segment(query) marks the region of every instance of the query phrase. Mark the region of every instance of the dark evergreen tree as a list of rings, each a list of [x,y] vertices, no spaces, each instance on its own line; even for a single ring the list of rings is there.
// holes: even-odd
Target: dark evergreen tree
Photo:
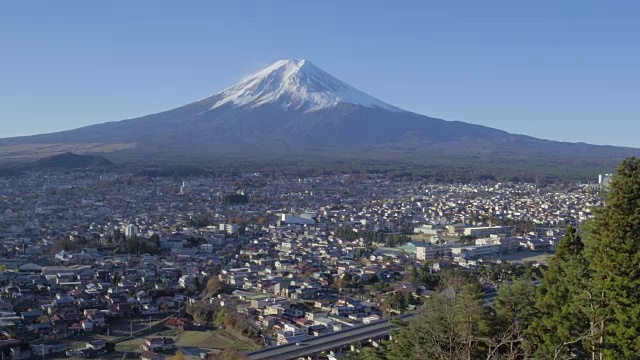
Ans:
[[[590,348],[586,335],[590,333],[589,309],[585,305],[586,293],[590,291],[589,284],[590,274],[588,262],[585,257],[583,241],[574,228],[568,226],[563,237],[557,246],[555,257],[550,261],[549,268],[545,273],[537,295],[534,319],[527,333],[528,345],[537,359],[555,359],[559,356],[566,357],[578,353],[584,354]]]
[[[526,352],[526,347],[522,345],[523,337],[526,330],[530,325],[533,319],[532,314],[534,308],[536,289],[531,279],[525,278],[512,281],[514,282],[504,284],[498,288],[496,299],[493,305],[494,315],[492,323],[491,340],[487,345],[490,353],[494,354],[493,358],[517,359],[522,358]]]
[[[601,340],[604,346],[604,359],[640,359],[640,182],[640,159],[632,157],[624,160],[619,167],[617,174],[612,178],[610,191],[605,200],[605,206],[597,211],[588,228],[586,243],[594,275],[593,287],[603,300],[598,304],[607,310],[605,314],[601,314],[602,320],[598,322],[598,326],[603,332]]]

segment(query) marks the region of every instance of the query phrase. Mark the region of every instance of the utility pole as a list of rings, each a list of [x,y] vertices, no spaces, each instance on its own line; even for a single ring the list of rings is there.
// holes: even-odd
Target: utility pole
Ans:
[[[130,338],[133,338],[133,321],[130,321]]]

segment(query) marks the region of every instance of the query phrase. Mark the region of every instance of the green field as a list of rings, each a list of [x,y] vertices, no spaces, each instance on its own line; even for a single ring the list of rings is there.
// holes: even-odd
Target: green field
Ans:
[[[180,347],[197,347],[207,349],[223,349],[246,350],[251,350],[256,347],[248,341],[237,337],[227,332],[218,330],[219,331],[208,332],[186,331],[176,337],[176,344]]]
[[[213,349],[224,350],[230,349],[237,350],[253,350],[257,348],[250,340],[230,333],[222,330],[204,332],[192,331],[179,332],[174,330],[157,333],[149,336],[164,336],[174,338],[178,347],[192,347],[215,350]],[[141,345],[144,340],[144,336],[130,340],[121,342],[116,345],[116,351],[121,352],[142,352]]]
[[[119,352],[142,352],[142,349],[140,345],[144,342],[144,338],[136,338],[134,339],[118,343],[116,345],[115,349]]]

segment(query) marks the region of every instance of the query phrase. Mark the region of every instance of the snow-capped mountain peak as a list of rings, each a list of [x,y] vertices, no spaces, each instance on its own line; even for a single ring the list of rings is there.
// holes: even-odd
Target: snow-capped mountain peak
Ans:
[[[391,111],[402,111],[347,84],[322,70],[306,60],[280,60],[261,70],[240,83],[233,86],[216,95],[218,99],[210,109],[218,108],[224,105],[246,106],[255,107],[266,104],[275,104],[286,110],[294,110],[308,112],[333,107],[341,103],[355,104],[373,108],[380,108]]]

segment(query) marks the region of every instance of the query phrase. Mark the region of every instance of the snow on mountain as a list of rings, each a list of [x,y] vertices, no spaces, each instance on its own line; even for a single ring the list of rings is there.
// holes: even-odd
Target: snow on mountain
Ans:
[[[275,104],[286,110],[293,110],[307,112],[333,107],[341,103],[346,103],[398,112],[403,111],[377,99],[345,83],[305,60],[280,60],[267,67],[238,84],[231,87],[214,96],[218,99],[210,110],[229,104],[255,107],[266,104]]]

